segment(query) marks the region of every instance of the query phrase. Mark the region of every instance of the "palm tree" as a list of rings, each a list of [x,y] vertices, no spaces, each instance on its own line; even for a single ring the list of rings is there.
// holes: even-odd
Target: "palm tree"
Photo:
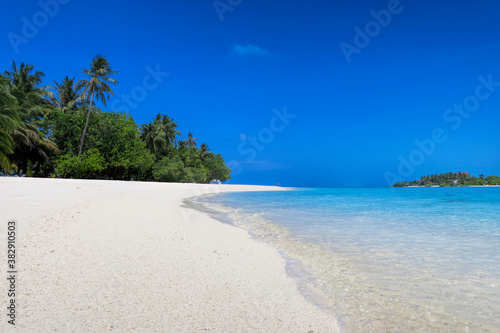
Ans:
[[[10,91],[16,91],[21,101],[28,95],[33,93],[37,89],[35,85],[27,87],[25,82],[21,80],[17,80],[18,75],[27,79],[28,77],[24,75],[26,66],[18,72],[14,73],[15,85],[12,85],[12,78],[9,80],[3,77],[0,81],[0,164],[3,169],[10,171],[11,165],[9,159],[18,166],[17,171],[28,172],[28,162],[41,165],[48,160],[48,155],[57,151],[57,147],[38,129],[35,123],[25,119],[22,121],[18,115],[18,110],[19,100],[12,95]]]
[[[187,147],[187,140],[183,139],[185,140],[182,140],[178,141],[178,150],[181,151],[186,149]]]
[[[47,87],[55,92],[48,92],[47,96],[52,105],[58,108],[63,112],[67,110],[72,109],[81,105],[83,101],[83,90],[84,86],[82,81],[74,82],[75,78],[70,79],[67,75],[61,83],[57,83],[54,79],[55,86]]]
[[[161,133],[160,128],[157,123],[153,123],[155,122],[141,126],[142,133],[141,134],[141,139],[146,143],[146,147],[157,160],[165,150],[167,146],[165,136]]]
[[[47,87],[38,87],[43,80],[44,74],[39,71],[34,71],[34,66],[22,63],[18,66],[13,62],[11,71],[5,71],[2,87],[3,100],[15,99],[9,102],[10,106],[7,108],[2,107],[4,115],[6,110],[10,112],[11,117],[14,104],[17,121],[14,127],[12,120],[9,130],[4,130],[4,139],[6,138],[5,133],[9,135],[11,140],[6,139],[10,147],[9,152],[9,159],[18,166],[16,171],[21,172],[29,173],[28,163],[31,162],[31,166],[37,165],[42,166],[42,164],[48,161],[48,155],[57,151],[57,147],[49,140],[41,130],[42,119],[50,108],[50,103],[43,97],[47,96]],[[2,157],[3,165],[6,165],[6,160]]]
[[[177,135],[182,134],[176,129],[178,126],[174,120],[166,115],[157,114],[152,123],[141,125],[141,139],[143,139],[149,151],[158,159],[169,149],[171,148],[174,142],[176,142]]]
[[[207,156],[210,149],[205,143],[202,143],[199,150],[200,152],[200,157],[202,160]]]
[[[34,67],[35,66],[22,63],[18,67],[14,60],[11,67],[13,70],[4,72],[4,76],[10,80],[10,84],[13,88],[11,94],[16,97],[21,97],[20,94],[23,93],[25,94],[33,91],[39,89],[41,92],[42,88],[37,88],[42,81],[44,76],[45,76],[43,72],[37,71],[33,73]]]
[[[193,138],[193,133],[189,132],[188,134],[187,145],[189,148],[193,148],[195,147],[198,140],[197,138]]]
[[[148,123],[150,124],[145,124],[141,125],[141,132],[140,138],[145,142],[146,146],[146,147],[153,155],[156,154],[157,148],[157,137],[155,133],[155,127],[153,123]]]
[[[50,140],[39,130],[34,126],[28,123],[23,123],[21,122],[17,128],[10,134],[15,144],[15,149],[11,156],[12,161],[16,164],[18,173],[22,171],[25,173],[29,173],[28,162],[31,162],[32,166],[37,165],[41,168],[44,163],[48,161],[50,155],[58,151],[58,149],[54,143]]]
[[[167,146],[168,147],[172,146],[177,139],[177,136],[181,134],[176,128],[178,127],[177,123],[171,118],[169,116],[165,115],[161,116],[159,113],[155,119],[155,121],[158,125],[160,129],[160,132],[164,135]]]
[[[20,120],[18,117],[16,109],[16,99],[10,94],[8,80],[0,76],[0,170],[4,169],[10,172],[11,164],[7,156],[8,155],[13,153],[15,148],[15,143],[11,135],[11,134],[19,125]]]
[[[107,59],[101,55],[97,55],[93,60],[90,69],[84,69],[83,73],[91,77],[80,82],[84,85],[84,95],[91,100],[90,101],[85,126],[82,134],[79,151],[81,153],[82,151],[85,137],[88,126],[90,115],[92,109],[94,96],[106,106],[106,102],[110,94],[115,95],[107,83],[116,84],[119,82],[109,77],[117,72],[110,69],[110,65]]]
[[[9,81],[10,93],[17,101],[19,115],[23,121],[28,122],[34,121],[39,122],[45,112],[44,108],[48,106],[47,101],[43,98],[47,93],[47,86],[39,87],[44,77],[44,73],[39,71],[34,71],[34,66],[22,63],[18,67],[13,60],[11,71],[5,71],[4,75]]]

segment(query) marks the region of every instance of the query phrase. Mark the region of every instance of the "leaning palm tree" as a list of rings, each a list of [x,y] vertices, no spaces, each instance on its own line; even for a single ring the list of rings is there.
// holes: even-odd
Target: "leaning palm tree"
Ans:
[[[189,132],[188,134],[187,145],[189,148],[193,148],[195,147],[198,140],[197,138],[193,138],[193,133]]]
[[[15,143],[15,149],[11,156],[12,161],[17,165],[18,173],[22,171],[27,174],[29,173],[28,163],[30,162],[32,166],[37,164],[42,165],[49,160],[49,155],[53,155],[59,151],[56,145],[34,126],[28,123],[23,123],[21,122],[15,130],[10,133]]]
[[[47,96],[50,102],[54,107],[59,108],[63,112],[68,110],[73,109],[81,105],[83,101],[83,91],[84,85],[82,81],[75,82],[75,78],[70,79],[67,75],[60,84],[54,80],[55,86],[47,86],[48,89],[53,90],[47,92]]]
[[[106,106],[106,102],[110,94],[114,96],[114,93],[107,83],[115,84],[119,83],[110,77],[111,75],[116,74],[116,71],[111,70],[110,65],[107,59],[101,55],[97,55],[93,60],[90,69],[84,69],[83,73],[91,77],[80,82],[84,85],[84,93],[86,97],[90,99],[90,101],[85,126],[82,134],[79,151],[81,153],[83,148],[85,137],[89,122],[90,114],[92,109],[94,96]]]

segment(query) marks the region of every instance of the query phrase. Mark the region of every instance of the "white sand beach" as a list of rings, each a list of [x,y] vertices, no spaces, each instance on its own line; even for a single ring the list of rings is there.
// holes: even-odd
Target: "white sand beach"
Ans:
[[[19,178],[0,178],[0,246],[5,249],[7,245],[7,221],[15,220],[17,228],[16,332],[282,332],[339,332],[335,318],[308,301],[298,292],[296,282],[285,273],[285,261],[275,248],[252,239],[246,231],[217,221],[205,214],[182,206],[183,199],[202,194],[229,191],[251,191],[278,190],[272,187],[225,185],[207,185]],[[2,310],[1,332],[13,329],[6,319],[8,281],[1,277]],[[6,252],[2,250],[2,275],[7,275]]]

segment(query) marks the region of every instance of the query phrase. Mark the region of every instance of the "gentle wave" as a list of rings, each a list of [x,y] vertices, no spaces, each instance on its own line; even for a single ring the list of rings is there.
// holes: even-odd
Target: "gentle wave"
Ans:
[[[269,243],[280,250],[288,262],[287,272],[296,279],[304,296],[335,314],[346,332],[496,332],[500,331],[500,190],[491,188],[418,189],[317,189],[286,192],[234,193],[205,197],[196,201],[204,207],[218,212],[225,221],[246,229],[257,239]]]

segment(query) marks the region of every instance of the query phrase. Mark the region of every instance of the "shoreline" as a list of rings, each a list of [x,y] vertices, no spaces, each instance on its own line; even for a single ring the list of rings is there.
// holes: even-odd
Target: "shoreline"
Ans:
[[[310,218],[296,210],[284,211],[291,207],[305,208],[300,205],[301,201],[309,202],[306,196],[284,193],[264,193],[260,195],[242,193],[228,196],[192,199],[195,208],[211,212],[219,220],[247,231],[253,238],[276,248],[287,261],[287,271],[291,277],[296,278],[301,292],[306,299],[318,305],[335,316],[342,331],[358,331],[362,330],[391,331],[399,329],[413,331],[416,327],[445,332],[451,327],[458,330],[461,326],[493,332],[495,325],[491,317],[489,322],[456,308],[456,304],[448,299],[440,299],[440,289],[433,289],[434,282],[427,285],[433,279],[425,280],[432,276],[440,281],[442,287],[453,299],[455,283],[464,283],[463,293],[471,297],[479,297],[487,294],[488,285],[476,286],[474,291],[466,288],[467,281],[456,275],[447,275],[448,271],[438,272],[431,263],[419,265],[405,259],[414,257],[398,251],[397,247],[378,248],[385,238],[370,246],[370,233],[362,232],[355,239],[368,239],[368,251],[353,250],[357,242],[336,246],[351,233],[342,231],[342,226],[332,234],[324,233],[308,234],[304,227],[322,223],[321,216]],[[368,230],[364,224],[349,223],[349,214],[339,220],[345,220],[344,227],[350,229],[362,226],[362,230]],[[393,193],[388,189],[368,189],[375,192],[365,197],[369,198],[374,195],[384,198],[383,192]],[[478,307],[476,311],[491,311],[493,302]],[[414,274],[416,279],[406,278],[407,283],[398,283],[407,272]],[[450,263],[449,268],[454,272],[463,268]],[[451,257],[437,255],[437,260],[446,262]],[[305,221],[301,228],[294,228],[297,221]],[[403,235],[410,245],[413,238]],[[440,239],[426,239],[430,244]],[[377,226],[377,220],[372,220],[371,224]],[[369,255],[371,248],[375,248],[373,255]],[[380,265],[375,270],[374,262]],[[347,190],[342,196],[351,192]],[[410,222],[407,226],[415,226]],[[388,261],[395,265],[387,265]],[[312,287],[308,291],[303,288]]]
[[[224,206],[224,209],[229,209],[229,211],[223,211],[207,206],[214,203],[209,199],[205,201],[202,195],[197,197],[189,198],[184,200],[185,206],[189,208],[209,215],[221,223],[246,231],[255,241],[266,244],[275,249],[286,262],[286,269],[287,273],[296,283],[303,297],[322,309],[327,312],[332,313],[331,309],[332,305],[324,294],[308,282],[312,274],[309,263],[305,262],[302,258],[292,253],[289,253],[287,249],[283,248],[272,239],[264,238],[253,230],[247,224],[238,223],[235,218],[230,216],[233,212],[231,208]],[[270,221],[266,220],[266,224],[279,228],[279,238],[290,234],[289,230],[285,227],[277,224]],[[245,214],[245,218],[249,218],[249,213]]]
[[[242,185],[207,185],[137,182],[13,178],[0,178],[0,187],[7,196],[0,205],[0,219],[5,230],[8,219],[15,219],[19,227],[19,291],[18,330],[25,331],[56,329],[90,331],[132,331],[136,330],[189,332],[210,331],[252,331],[331,332],[339,331],[335,318],[306,300],[298,290],[295,281],[286,274],[286,261],[275,248],[251,238],[247,231],[219,222],[207,214],[184,207],[183,200],[204,194],[240,191],[287,190],[283,188]],[[7,327],[6,321],[2,321],[2,329]],[[6,281],[0,286],[5,289]]]

